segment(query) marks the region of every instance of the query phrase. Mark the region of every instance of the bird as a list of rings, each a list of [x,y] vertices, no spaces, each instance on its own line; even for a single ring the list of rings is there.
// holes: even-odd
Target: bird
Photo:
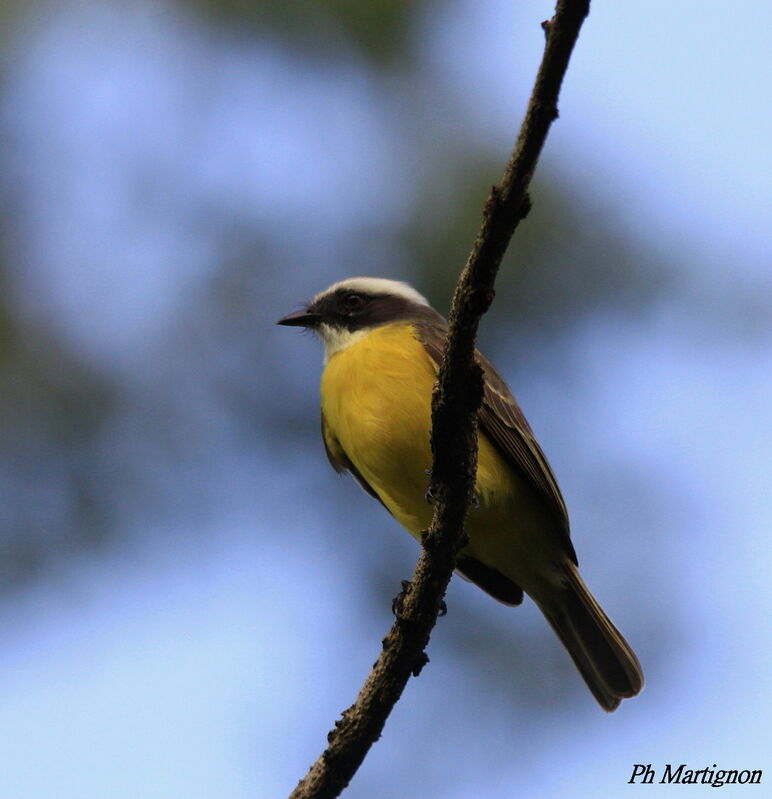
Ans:
[[[306,328],[320,337],[325,357],[320,386],[322,440],[331,465],[339,473],[349,472],[417,541],[430,523],[433,509],[427,496],[427,477],[431,469],[431,398],[443,351],[447,322],[416,289],[404,282],[385,278],[360,276],[345,279],[320,292],[302,308],[279,319],[276,324]],[[484,375],[483,401],[478,412],[478,461],[474,494],[465,525],[468,542],[457,555],[456,572],[497,600],[512,607],[522,603],[524,592],[534,601],[562,643],[597,702],[607,713],[616,710],[622,699],[636,696],[643,687],[643,673],[636,655],[587,588],[579,574],[577,557],[570,537],[568,512],[551,467],[509,388],[488,359],[476,350],[475,355]]]

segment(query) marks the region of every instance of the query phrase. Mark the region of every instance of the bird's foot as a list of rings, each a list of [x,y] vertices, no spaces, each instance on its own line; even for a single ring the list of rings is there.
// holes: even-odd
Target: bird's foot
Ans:
[[[409,580],[401,580],[401,591],[392,601],[391,609],[393,614],[396,618],[400,617],[407,594],[412,584]],[[437,616],[442,617],[447,615],[447,605],[445,601],[441,599]]]
[[[436,499],[433,485],[432,484],[432,475],[431,470],[427,469],[425,473],[429,479],[429,481],[424,496],[425,501],[429,504],[434,505]]]
[[[434,487],[432,483],[432,475],[431,470],[425,470],[425,473],[429,479],[429,481],[424,496],[425,501],[429,504],[434,505],[436,501],[436,495]],[[478,509],[481,504],[480,496],[477,491],[473,491],[470,500],[470,504],[473,509]]]
[[[404,602],[411,584],[411,581],[402,579],[401,582],[401,590],[397,596],[392,601],[391,610],[392,608],[392,614],[398,619],[403,609]]]

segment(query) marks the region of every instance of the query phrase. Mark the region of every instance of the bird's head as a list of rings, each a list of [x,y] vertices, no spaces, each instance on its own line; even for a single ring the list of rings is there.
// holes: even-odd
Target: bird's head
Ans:
[[[426,299],[406,283],[389,279],[369,277],[352,277],[334,284],[314,297],[304,308],[281,318],[276,324],[304,327],[318,334],[324,345],[326,359],[353,343],[375,327],[397,321],[419,317],[432,312]]]

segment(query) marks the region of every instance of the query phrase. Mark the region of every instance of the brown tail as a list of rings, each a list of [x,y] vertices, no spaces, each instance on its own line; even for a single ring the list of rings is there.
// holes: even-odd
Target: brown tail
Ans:
[[[606,615],[585,585],[573,564],[566,564],[567,583],[558,600],[540,605],[541,610],[567,650],[593,695],[604,710],[610,712],[616,709],[622,699],[634,696],[643,688],[643,674],[637,658],[623,637]]]

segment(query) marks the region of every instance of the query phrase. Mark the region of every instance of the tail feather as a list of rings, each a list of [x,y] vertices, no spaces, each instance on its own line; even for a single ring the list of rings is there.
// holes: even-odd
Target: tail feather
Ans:
[[[604,710],[611,712],[620,704],[621,699],[635,696],[643,688],[643,674],[637,658],[624,638],[606,615],[585,585],[573,564],[566,564],[567,581],[558,601],[539,603],[541,610],[567,650],[593,695]]]

